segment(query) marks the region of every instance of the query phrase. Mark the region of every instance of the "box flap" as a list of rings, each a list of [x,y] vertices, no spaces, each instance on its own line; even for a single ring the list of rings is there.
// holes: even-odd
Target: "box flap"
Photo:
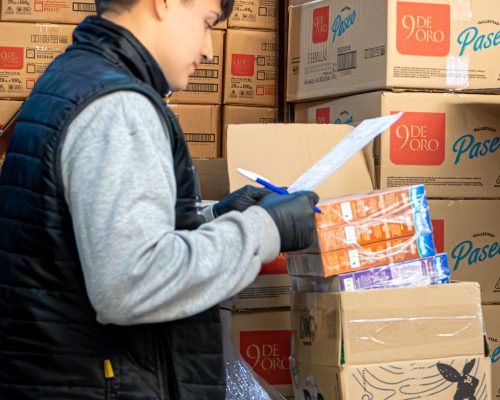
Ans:
[[[351,126],[346,125],[308,124],[246,124],[242,125],[228,125],[227,155],[229,179],[231,191],[249,183],[247,179],[237,173],[236,168],[243,168],[254,172],[265,177],[278,186],[288,186],[292,183],[323,156],[352,130]],[[323,199],[372,190],[372,182],[363,153],[359,152],[320,186],[315,190]]]
[[[342,330],[346,364],[354,365],[405,360],[483,354],[483,323],[479,284],[472,282],[463,282],[450,284],[341,293],[342,323]]]
[[[292,327],[295,332],[295,351],[297,360],[318,365],[340,365],[341,345],[340,302],[340,297],[338,293],[293,293],[292,298]]]

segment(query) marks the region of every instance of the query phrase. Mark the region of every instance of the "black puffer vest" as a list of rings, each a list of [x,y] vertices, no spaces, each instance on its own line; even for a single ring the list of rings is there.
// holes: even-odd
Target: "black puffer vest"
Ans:
[[[199,224],[195,203],[198,198],[197,180],[182,132],[176,120],[162,101],[169,87],[158,65],[145,48],[126,30],[98,17],[88,17],[75,31],[73,45],[50,65],[23,107],[15,127],[0,180],[0,399],[67,400],[120,399],[126,400],[167,399],[223,399],[225,394],[224,368],[219,314],[215,308],[194,317],[169,323],[125,327],[99,324],[86,292],[74,236],[71,217],[63,193],[60,165],[60,153],[67,127],[86,105],[103,95],[120,90],[132,90],[147,96],[161,114],[163,122],[170,135],[171,149],[157,149],[173,152],[177,185],[176,229],[195,229]]]

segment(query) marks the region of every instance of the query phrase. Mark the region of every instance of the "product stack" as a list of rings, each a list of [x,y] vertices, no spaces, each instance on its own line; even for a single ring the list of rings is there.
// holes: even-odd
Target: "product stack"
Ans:
[[[323,0],[290,7],[287,100],[294,103],[295,122],[342,124],[357,124],[364,119],[405,111],[404,116],[364,151],[375,188],[384,189],[424,183],[427,192],[436,250],[448,254],[452,280],[479,282],[487,332],[493,357],[493,393],[500,396],[500,374],[498,360],[498,316],[500,312],[499,226],[500,216],[500,135],[500,86],[498,60],[500,56],[498,22],[500,18],[500,10],[494,0],[475,0],[463,2],[451,2],[447,0],[379,0],[333,1]]]
[[[57,2],[41,0],[0,0],[0,128],[12,121],[20,108],[23,100],[27,98],[36,81],[45,70],[50,62],[63,52],[72,40],[72,32],[77,24],[86,16],[95,14],[95,4],[93,0],[62,0]],[[0,168],[3,162],[12,126],[0,138]]]
[[[428,201],[423,184],[352,195],[320,202],[321,213],[316,216],[316,235],[313,243],[308,249],[287,254],[288,271],[291,275],[294,289],[292,306],[294,334],[291,364],[296,399],[342,399],[362,398],[383,399],[390,390],[394,399],[406,399],[408,395],[418,393],[422,398],[437,399],[451,398],[465,389],[452,376],[463,376],[472,382],[467,389],[469,395],[491,399],[491,366],[484,345],[483,317],[479,284],[472,282],[450,282],[450,268],[447,255],[436,251]]]

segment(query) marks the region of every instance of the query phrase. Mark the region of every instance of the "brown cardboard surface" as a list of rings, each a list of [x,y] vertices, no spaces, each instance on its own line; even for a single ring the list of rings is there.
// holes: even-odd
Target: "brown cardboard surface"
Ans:
[[[495,22],[500,19],[500,8],[495,0],[452,2],[448,0],[321,0],[290,8],[288,55],[287,101],[295,101],[331,97],[386,88],[440,89],[467,90],[500,88],[499,63],[498,28]]]
[[[291,339],[292,333],[289,309],[255,312],[232,312],[231,317],[231,334],[232,342],[239,351],[243,358],[254,370],[258,374],[277,389],[283,396],[289,396],[293,394],[291,380],[289,359],[291,350]]]
[[[270,123],[277,123],[277,108],[261,107],[235,106],[225,105],[223,108],[223,128],[222,151],[222,157],[226,158],[227,128],[229,124]]]
[[[228,130],[227,155],[230,189],[234,190],[250,182],[236,172],[236,168],[243,168],[264,176],[277,186],[288,186],[292,183],[323,156],[352,130],[351,126],[343,125],[270,124],[256,125],[229,125]],[[362,152],[357,154],[315,190],[324,199],[360,192],[372,190],[372,184],[370,175]]]
[[[230,15],[228,21],[228,28],[247,28],[252,29],[275,30],[277,29],[278,5],[278,0],[235,0],[233,11]]]
[[[290,308],[291,286],[291,279],[287,272],[286,258],[284,253],[280,253],[276,259],[262,266],[259,274],[252,284],[231,299],[222,303],[221,307],[233,310],[247,310],[264,309],[284,307]]]
[[[473,94],[451,94],[404,92],[400,93],[388,92],[375,92],[309,104],[296,105],[296,121],[305,122],[344,123],[356,124],[365,119],[402,111],[407,113],[389,129],[382,134],[380,141],[366,148],[365,153],[373,176],[382,188],[420,183],[426,184],[428,196],[448,198],[500,197],[500,184],[498,180],[500,173],[500,112],[500,96]]]
[[[320,365],[340,365],[340,348],[342,342],[346,366],[409,360],[482,354],[484,350],[483,331],[483,322],[480,299],[480,290],[476,283],[462,282],[453,284],[335,293],[295,293],[293,299],[293,326],[296,331],[295,351],[297,360]]]
[[[500,233],[500,200],[430,200],[429,204],[434,231],[435,240],[438,251],[443,250],[448,253],[451,273],[451,279],[465,281],[476,281],[481,285],[482,303],[500,303],[500,245],[499,241]]]
[[[193,159],[193,163],[200,181],[202,198],[206,200],[220,200],[229,193],[229,184],[227,168],[227,161],[222,159]]]
[[[200,105],[170,104],[168,105],[178,119],[183,130],[185,138],[189,148],[190,153],[193,158],[218,158],[220,153],[220,139],[221,135],[220,128],[220,106],[216,105]]]
[[[212,29],[223,30],[227,29],[227,19],[223,21],[214,26],[214,28]]]
[[[294,373],[294,393],[296,399],[305,400],[313,399],[334,400],[387,400],[389,395],[391,400],[407,400],[413,398],[432,400],[472,399],[493,400],[491,393],[491,369],[488,357],[479,356],[459,357],[386,363],[347,367],[317,366],[299,361],[295,365],[291,362]]]
[[[277,62],[276,33],[267,31],[228,29],[226,35],[225,57],[224,76],[224,104],[260,105],[272,107],[276,106],[276,84]]]
[[[183,91],[173,93],[168,100],[169,103],[196,104],[220,104],[222,100],[223,64],[224,58],[224,38],[225,32],[222,30],[211,30],[213,49],[213,60],[203,60],[199,66],[189,78],[187,89]]]
[[[22,106],[23,102],[19,101],[0,100],[0,129],[6,125]],[[5,160],[5,155],[8,145],[12,131],[14,125],[10,125],[8,129],[0,138],[0,168]]]
[[[65,50],[72,40],[71,34],[76,26],[70,25],[38,24],[32,23],[20,23],[0,22],[0,29],[0,98],[24,99],[28,96],[36,81],[54,59]]]
[[[85,17],[96,13],[95,0],[1,0],[1,21],[31,22],[77,24],[82,21]]]
[[[490,358],[492,365],[492,375],[493,397],[495,399],[500,399],[500,305],[483,305],[483,313],[485,321],[486,332],[489,343],[491,356]]]

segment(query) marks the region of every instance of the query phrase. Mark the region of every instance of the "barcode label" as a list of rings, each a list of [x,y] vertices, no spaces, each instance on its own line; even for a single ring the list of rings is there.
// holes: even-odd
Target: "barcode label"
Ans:
[[[200,64],[217,65],[219,64],[219,56],[213,56],[213,58],[212,60],[204,59],[201,60]]]
[[[187,142],[204,142],[206,143],[215,142],[215,134],[205,133],[185,133],[184,135]]]
[[[185,91],[190,92],[195,92],[216,93],[218,90],[218,85],[216,84],[193,83],[188,83],[188,85]]]
[[[351,51],[353,52],[341,53],[343,54],[338,54],[337,59],[337,70],[340,71],[352,69],[355,69],[357,66],[357,51]]]
[[[95,3],[84,3],[77,2],[73,3],[73,11],[76,12],[96,12],[96,8]]]
[[[206,69],[195,69],[194,73],[190,76],[196,78],[218,78],[219,74],[219,72],[218,70]]]

